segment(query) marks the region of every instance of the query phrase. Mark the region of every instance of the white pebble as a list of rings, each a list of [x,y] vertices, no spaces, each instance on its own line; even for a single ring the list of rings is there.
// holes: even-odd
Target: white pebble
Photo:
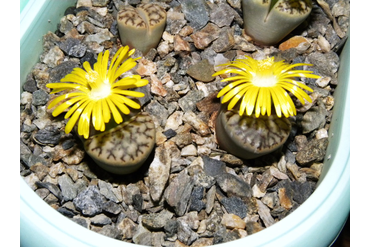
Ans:
[[[328,137],[328,133],[326,129],[322,128],[323,129],[320,129],[317,131],[315,136],[317,140],[318,139],[326,138]]]
[[[24,105],[25,105],[32,102],[32,94],[28,92],[23,92],[21,95],[21,104]]]
[[[331,48],[330,45],[330,44],[324,37],[320,35],[318,38],[318,44],[323,52],[329,52]]]
[[[322,88],[324,88],[330,83],[331,79],[331,77],[324,77],[317,79],[315,83],[316,83],[316,85]]]
[[[197,151],[196,147],[192,144],[189,145],[184,147],[181,151],[181,156],[195,156],[197,155]]]

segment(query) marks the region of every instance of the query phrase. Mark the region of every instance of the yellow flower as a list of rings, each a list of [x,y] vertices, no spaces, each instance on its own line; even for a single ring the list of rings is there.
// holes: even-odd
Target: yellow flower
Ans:
[[[64,102],[57,106],[53,112],[53,116],[57,116],[70,107],[71,107],[65,115],[65,119],[70,118],[65,128],[66,133],[71,132],[78,119],[78,134],[83,136],[87,139],[89,137],[90,121],[91,121],[95,129],[101,131],[105,131],[105,124],[109,122],[112,114],[117,125],[123,121],[120,111],[124,114],[130,114],[128,106],[135,109],[139,109],[141,105],[124,96],[139,97],[143,97],[144,93],[127,90],[127,89],[144,86],[148,84],[147,80],[143,79],[138,75],[131,75],[118,80],[119,76],[134,67],[138,58],[134,59],[130,57],[135,51],[134,49],[129,51],[129,47],[125,46],[120,48],[114,56],[108,70],[109,51],[99,53],[97,60],[92,70],[89,62],[85,61],[83,65],[84,70],[80,68],[76,68],[57,83],[50,83],[45,86],[53,89],[51,94],[60,92],[65,90],[65,93],[55,98],[49,105],[49,109],[64,101]]]
[[[228,110],[232,109],[240,99],[241,99],[239,113],[242,116],[245,112],[249,117],[255,111],[256,118],[267,113],[269,117],[271,114],[271,105],[273,102],[277,116],[280,117],[282,112],[286,118],[287,117],[296,115],[296,109],[292,100],[287,91],[291,92],[304,105],[304,99],[311,103],[311,98],[302,89],[313,92],[312,89],[300,82],[293,79],[297,77],[313,78],[317,79],[321,77],[312,73],[312,71],[300,70],[293,70],[294,67],[306,65],[313,66],[310,64],[300,63],[289,65],[283,61],[275,62],[273,57],[262,60],[256,60],[245,55],[246,59],[237,59],[236,61],[223,64],[226,68],[215,73],[213,76],[230,73],[236,74],[236,76],[226,78],[222,80],[224,82],[233,81],[226,86],[218,93],[217,97],[224,96],[221,103],[230,102],[228,106]]]

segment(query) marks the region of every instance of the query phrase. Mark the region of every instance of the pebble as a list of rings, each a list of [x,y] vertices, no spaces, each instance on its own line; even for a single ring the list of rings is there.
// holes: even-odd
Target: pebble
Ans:
[[[167,203],[174,208],[175,212],[178,216],[183,216],[187,207],[187,204],[190,198],[194,183],[192,178],[183,171],[184,172],[180,172],[178,176],[172,180],[164,192],[164,196]]]
[[[298,48],[298,47],[306,44],[310,45],[309,41],[304,37],[302,36],[295,36],[285,41],[279,45],[279,49],[282,51],[284,51],[293,48]]]
[[[62,199],[62,194],[58,186],[50,182],[46,182],[36,181],[35,183],[38,188],[45,188],[49,190],[57,199],[61,201]]]
[[[115,227],[111,225],[104,225],[98,232],[98,233],[114,239],[119,239],[121,238],[121,234],[119,230]]]
[[[34,137],[35,141],[43,145],[56,145],[59,143],[61,136],[61,135],[60,131],[54,128],[53,126],[49,125],[43,129],[39,130],[35,135]]]
[[[23,88],[23,90],[31,93],[35,92],[37,89],[36,81],[32,79],[28,80],[24,83],[24,84],[22,88]]]
[[[204,49],[210,45],[212,41],[216,40],[218,37],[220,29],[217,25],[210,23],[209,22],[206,26],[199,31],[196,32],[190,35],[190,36],[192,39],[196,48],[200,49]]]
[[[231,24],[233,20],[235,15],[238,15],[236,11],[227,4],[223,3],[222,3],[215,7],[213,8],[210,13],[210,21],[214,23],[219,27],[223,27],[225,26],[229,27]]]
[[[95,216],[90,218],[91,223],[95,225],[108,225],[112,223],[111,219],[105,215],[103,214],[97,214],[99,215],[95,215]]]
[[[63,60],[64,58],[64,54],[62,50],[57,46],[55,46],[51,49],[45,54],[40,57],[40,60],[48,66],[48,67],[53,68],[60,64]]]
[[[79,66],[78,64],[72,61],[66,61],[62,63],[50,70],[50,76],[49,83],[58,82],[64,77],[68,74],[71,73],[74,68]]]
[[[171,219],[173,215],[174,214],[166,210],[164,210],[159,213],[156,213],[143,215],[142,220],[142,222],[143,226],[144,226],[151,230],[159,230],[165,227],[167,221]]]
[[[151,75],[150,76],[151,80],[150,84],[151,88],[151,93],[155,95],[165,97],[167,95],[167,91],[160,80],[153,74]]]
[[[153,117],[154,116],[160,124],[160,125],[164,127],[169,114],[167,109],[161,104],[159,104],[156,100],[152,100],[144,109]]]
[[[152,233],[146,229],[146,228],[141,225],[139,225],[132,239],[135,244],[142,245],[150,246],[152,242]]]
[[[175,131],[179,128],[179,126],[183,124],[183,121],[182,121],[184,113],[181,111],[175,111],[173,114],[168,117],[166,124],[164,129],[166,130],[170,130]]]
[[[130,219],[128,218],[124,218],[118,225],[117,223],[117,228],[120,229],[123,235],[123,238],[128,239],[132,239],[135,233],[137,228],[137,224]]]
[[[205,123],[193,112],[187,111],[183,116],[183,120],[184,122],[189,124],[190,125],[202,136],[206,136],[210,134],[211,133],[206,123]]]
[[[304,166],[309,164],[309,163],[321,161],[323,160],[325,156],[325,152],[328,145],[328,138],[323,138],[321,139],[313,139],[309,141],[306,147],[297,153],[296,158],[296,159],[299,164]]]
[[[168,180],[170,174],[169,174],[171,166],[171,155],[168,149],[161,146],[155,149],[155,155],[154,159],[150,165],[148,177],[149,177],[149,185],[150,185],[149,189],[151,197],[155,202],[159,201],[161,198]]]
[[[213,66],[211,65],[207,59],[203,59],[203,60],[189,67],[188,71],[187,69],[187,74],[188,74],[195,79],[204,82],[209,82],[215,79],[214,78],[212,75],[215,71],[213,70]]]
[[[252,190],[249,184],[248,184],[236,176],[228,173],[224,173],[216,177],[216,178],[218,184],[225,193],[229,196],[247,197],[251,197],[252,195]]]
[[[174,40],[174,51],[180,52],[183,51],[191,51],[190,43],[185,40],[179,35],[175,35]]]
[[[242,220],[239,216],[232,214],[224,214],[222,218],[221,224],[225,225],[227,229],[233,229],[235,228],[244,229],[246,225],[245,221]]]
[[[319,129],[316,133],[315,135],[316,139],[328,138],[328,133],[326,129],[322,128],[323,129]]]
[[[286,47],[260,47],[254,44],[242,29],[241,0],[211,1],[166,1],[160,4],[167,10],[167,26],[158,47],[139,60],[132,72],[148,79],[151,83],[135,90],[145,93],[145,97],[139,98],[143,111],[151,114],[156,128],[156,148],[139,172],[120,178],[104,171],[91,163],[75,137],[62,133],[66,121],[52,117],[47,105],[50,90],[45,84],[58,82],[75,67],[79,67],[87,60],[92,66],[96,61],[97,53],[109,49],[113,54],[120,46],[114,13],[125,4],[120,0],[78,0],[79,9],[72,7],[66,11],[56,32],[48,32],[43,38],[43,53],[23,84],[21,98],[21,138],[20,173],[38,196],[58,211],[75,222],[95,232],[127,242],[152,246],[208,246],[235,240],[262,230],[289,215],[311,195],[320,176],[323,165],[320,153],[324,153],[334,100],[332,95],[337,84],[339,57],[337,52],[346,40],[338,36],[338,27],[347,33],[349,21],[346,4],[339,2],[329,3],[332,13],[336,17],[337,27],[333,28],[333,22],[321,11],[316,11],[308,26],[293,35],[301,41]],[[321,79],[304,79],[304,83],[315,90],[310,95],[312,102],[304,105],[297,104],[298,115],[283,153],[277,153],[278,157],[266,157],[246,162],[220,150],[215,139],[215,120],[221,105],[216,93],[227,84],[209,75],[224,68],[218,65],[243,57],[246,53],[256,58],[271,56],[284,59],[290,63],[304,62],[315,65],[303,68],[321,76]],[[143,1],[137,0],[127,0],[127,4],[136,6]],[[45,140],[39,135],[52,126]],[[59,140],[53,138],[53,131],[60,134]],[[311,146],[311,150],[306,149],[314,141],[322,143]],[[143,56],[139,52],[135,57]]]
[[[35,91],[32,94],[32,104],[36,106],[44,105],[48,102],[49,98],[49,94],[44,91],[45,90],[40,89]]]
[[[225,27],[220,30],[218,39],[213,42],[211,46],[211,47],[215,52],[220,53],[225,52],[229,50],[234,46],[235,42],[234,36],[231,29]]]
[[[195,211],[199,212],[201,210],[206,207],[206,205],[203,201],[204,193],[204,188],[200,186],[196,186],[198,187],[194,187],[190,199],[190,203],[189,210],[191,211]]]
[[[112,184],[111,184],[99,179],[98,184],[99,190],[101,195],[102,195],[109,200],[114,201],[112,202],[118,203],[119,201],[114,192],[113,193],[113,188]]]
[[[83,215],[88,216],[94,216],[101,213],[103,209],[104,199],[102,195],[101,195],[97,186],[89,186],[84,190],[77,195],[78,196],[73,199],[73,202],[77,210],[79,210]]]
[[[95,34],[91,34],[86,36],[85,41],[86,42],[95,42],[99,44],[100,44],[105,41],[109,41],[113,36],[114,35],[110,33],[108,29],[101,29],[101,31]]]
[[[324,127],[324,126],[326,122],[327,111],[322,101],[320,101],[318,106],[313,107],[308,111],[304,114],[301,124],[302,124],[303,134],[305,134],[317,129],[320,128]]]
[[[257,200],[258,208],[258,213],[260,216],[265,226],[268,227],[274,224],[275,222],[272,216],[271,216],[269,208],[261,201],[259,200]]]
[[[188,246],[192,244],[198,237],[198,235],[191,229],[189,225],[182,221],[179,221],[177,233],[177,237],[179,241],[180,241]]]
[[[182,8],[182,12],[184,13],[186,19],[191,27],[197,30],[201,29],[202,27],[206,25],[209,19],[209,18],[205,2],[204,1],[188,0],[187,1],[181,0],[180,3]]]
[[[240,217],[241,218],[245,218],[247,214],[247,208],[244,202],[238,197],[233,196],[231,197],[226,197],[222,199],[221,198],[221,203],[229,214],[233,214]]]
[[[204,96],[203,92],[202,91],[194,90],[195,91],[191,91],[188,93],[178,101],[179,105],[183,111],[184,112],[190,111],[194,111],[196,108],[196,106],[197,102],[201,100]]]
[[[181,156],[196,156],[197,154],[197,149],[193,144],[189,144],[191,145],[188,145],[182,148],[181,152]]]
[[[63,174],[62,176],[58,177],[58,183],[61,189],[62,197],[63,195],[63,200],[68,201],[70,201],[74,199],[77,195],[78,194],[77,187],[74,186],[74,182],[72,180],[67,174]]]

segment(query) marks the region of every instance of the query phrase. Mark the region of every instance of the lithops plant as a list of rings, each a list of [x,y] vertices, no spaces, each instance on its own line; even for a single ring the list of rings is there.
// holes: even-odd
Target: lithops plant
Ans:
[[[303,22],[309,15],[312,9],[312,0],[243,0],[242,5],[243,12],[244,28],[247,34],[252,37],[255,42],[264,45],[273,45],[277,43],[281,40]]]
[[[275,115],[257,117],[244,115],[240,116],[236,110],[228,110],[223,106],[219,113],[216,124],[216,133],[218,142],[221,148],[243,159],[253,159],[272,152],[280,148],[286,141],[290,133],[291,125],[289,118],[280,118]]]
[[[146,112],[141,112],[131,118],[123,123],[107,131],[93,136],[84,141],[84,147],[86,151],[100,167],[112,173],[119,174],[127,174],[136,171],[143,164],[150,154],[155,144],[155,127],[151,117]]]
[[[216,135],[219,145],[227,151],[242,158],[249,159],[258,157],[276,150],[282,146],[285,142],[290,133],[291,125],[288,117],[296,115],[296,108],[287,90],[292,94],[304,105],[305,101],[312,102],[311,98],[304,90],[312,92],[314,91],[302,82],[295,80],[296,77],[314,78],[317,79],[321,77],[312,73],[312,71],[300,70],[294,70],[295,67],[302,66],[311,66],[311,64],[299,63],[290,65],[281,61],[275,62],[273,56],[259,61],[245,55],[245,59],[239,59],[222,65],[227,67],[217,72],[212,76],[217,76],[223,74],[237,74],[234,76],[229,76],[221,81],[230,82],[218,93],[217,97],[222,97],[221,103],[229,103],[227,107],[222,107],[219,113],[216,124]],[[270,107],[274,104],[274,108]]]
[[[144,86],[148,84],[148,80],[143,79],[138,75],[121,76],[137,65],[136,60],[141,59],[131,57],[135,51],[134,49],[130,50],[128,46],[120,48],[116,53],[109,64],[109,51],[99,53],[97,60],[92,69],[89,62],[83,62],[83,68],[75,68],[71,73],[66,75],[60,82],[47,84],[46,86],[52,89],[51,95],[64,92],[51,101],[48,107],[49,109],[55,107],[52,114],[56,116],[66,111],[64,118],[70,118],[65,127],[65,133],[70,133],[74,128],[78,135],[85,144],[86,150],[94,159],[98,164],[102,164],[107,161],[109,166],[113,162],[105,156],[95,154],[93,150],[101,150],[100,152],[108,153],[113,149],[112,145],[122,148],[132,144],[134,139],[139,144],[130,148],[131,155],[135,158],[128,162],[126,159],[120,159],[122,170],[118,169],[106,169],[109,171],[116,172],[120,174],[132,171],[143,163],[148,156],[149,149],[153,148],[153,134],[150,130],[155,127],[150,116],[140,112],[136,117],[130,118],[129,114],[133,114],[129,107],[137,111],[140,109],[140,104],[133,100],[132,97],[143,97],[144,93],[128,90],[129,89]],[[148,140],[143,141],[141,130],[143,129],[148,130]],[[148,149],[140,147],[141,143]],[[112,151],[112,156],[117,154]],[[96,142],[101,146],[95,146]],[[118,166],[117,162],[113,165]],[[100,165],[104,168],[107,166]]]
[[[157,4],[153,3],[148,3],[146,4],[140,4],[135,8],[129,5],[126,6],[118,12],[117,17],[117,21],[120,38],[122,44],[127,45],[131,47],[141,51],[144,56],[151,48],[155,48],[158,44],[163,33],[165,27],[166,21],[166,12],[164,8]]]

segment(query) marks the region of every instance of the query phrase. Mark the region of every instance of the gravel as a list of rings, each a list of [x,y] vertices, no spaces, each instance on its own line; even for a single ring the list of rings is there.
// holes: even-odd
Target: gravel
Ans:
[[[49,100],[54,97],[45,85],[59,80],[86,61],[93,65],[99,52],[109,49],[113,55],[121,45],[118,35],[115,16],[125,2],[117,0],[79,0],[76,7],[68,7],[55,33],[47,32],[43,38],[43,52],[24,83],[20,103],[20,173],[35,193],[58,212],[75,222],[95,232],[130,243],[153,246],[207,246],[230,241],[251,235],[274,224],[294,211],[314,192],[320,175],[328,142],[328,133],[334,101],[333,94],[338,83],[339,52],[344,43],[349,24],[349,0],[334,0],[329,3],[333,15],[329,18],[315,1],[310,21],[296,29],[283,42],[294,36],[300,36],[304,44],[291,48],[288,41],[282,46],[258,47],[244,34],[241,15],[240,0],[215,1],[177,0],[160,1],[168,14],[166,28],[158,47],[150,51],[131,72],[150,80],[150,85],[136,90],[145,92],[145,98],[141,99],[142,109],[153,117],[156,127],[156,146],[148,161],[134,174],[118,176],[102,170],[85,152],[80,141],[73,133],[64,134],[65,121],[63,116],[53,117],[46,107]],[[220,100],[216,98],[217,92],[226,84],[209,75],[220,69],[217,65],[239,58],[246,54],[258,59],[267,56],[281,57],[288,62],[299,62],[312,63],[312,67],[304,68],[324,77],[318,80],[307,79],[303,80],[315,91],[309,95],[314,102],[302,106],[297,100],[297,116],[291,119],[294,123],[289,138],[282,149],[270,155],[252,160],[242,160],[220,149],[215,138],[215,119],[220,108]],[[140,0],[126,1],[135,7]],[[336,19],[336,28],[332,23],[332,18]]]

